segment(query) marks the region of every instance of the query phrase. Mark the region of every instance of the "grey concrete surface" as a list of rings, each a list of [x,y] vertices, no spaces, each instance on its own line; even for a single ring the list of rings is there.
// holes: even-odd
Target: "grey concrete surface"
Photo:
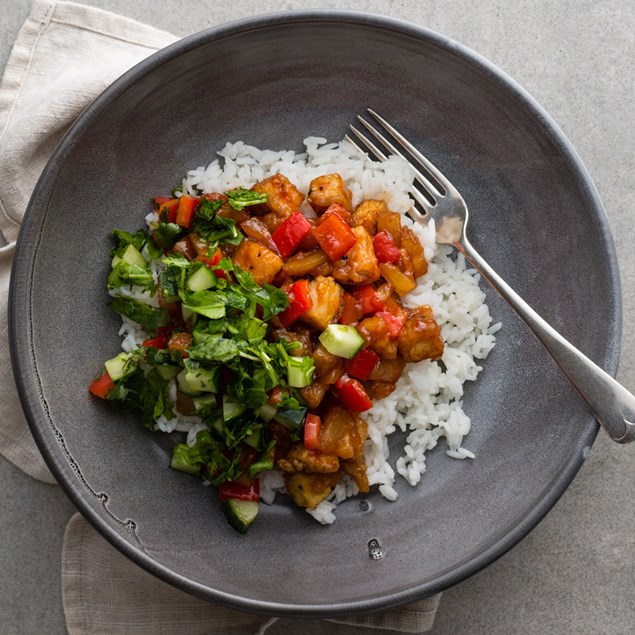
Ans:
[[[379,0],[307,2],[300,0],[236,0],[230,3],[207,0],[83,0],[87,4],[99,6],[183,35],[224,21],[266,11],[314,7],[356,9],[383,13],[424,25],[468,45],[501,67],[538,99],[570,138],[594,179],[607,210],[615,235],[622,276],[625,324],[619,380],[635,391],[635,251],[632,246],[635,238],[635,76],[632,65],[635,58],[635,3],[631,0],[483,0],[477,3],[469,0]],[[619,447],[601,435],[576,480],[548,516],[522,543],[485,570],[444,593],[432,634],[622,634],[635,633],[635,447]],[[59,565],[63,530],[74,509],[57,487],[38,483],[0,458],[0,633],[66,633],[60,597]],[[0,68],[4,67],[14,39],[28,11],[30,0],[1,0]],[[269,633],[362,633],[360,629],[311,622],[282,620]]]

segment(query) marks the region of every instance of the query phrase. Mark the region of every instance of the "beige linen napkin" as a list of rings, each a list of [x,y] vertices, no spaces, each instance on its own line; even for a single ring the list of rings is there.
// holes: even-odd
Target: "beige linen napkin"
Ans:
[[[0,248],[0,384],[4,388],[0,397],[0,453],[31,476],[47,482],[55,482],[38,451],[22,413],[12,374],[8,350],[7,319],[7,298],[11,264],[20,224],[33,188],[52,151],[73,121],[92,100],[118,76],[155,51],[177,40],[175,36],[101,10],[68,2],[34,0],[31,11],[17,38],[0,87],[0,244],[7,243]],[[172,635],[262,633],[274,621],[213,605],[183,593],[143,571],[108,544],[78,513],[69,522],[64,539],[62,566],[63,603],[70,634],[129,635],[147,633]],[[343,618],[331,621],[363,627],[419,634],[431,628],[439,601],[439,595],[401,608],[354,618]]]
[[[216,634],[229,635],[262,632],[271,620],[213,605],[188,595],[149,575],[112,547],[86,522],[79,513],[69,521],[64,538],[62,582],[63,601],[69,635],[134,635],[145,633],[156,635],[209,635]],[[422,633],[432,627],[440,595],[401,608],[350,618],[337,618],[329,621],[358,626],[409,633]]]

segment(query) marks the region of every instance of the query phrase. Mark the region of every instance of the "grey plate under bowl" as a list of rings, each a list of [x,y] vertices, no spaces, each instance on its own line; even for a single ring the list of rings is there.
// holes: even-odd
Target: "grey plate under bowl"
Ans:
[[[167,192],[189,168],[209,163],[226,142],[241,139],[259,147],[301,149],[301,139],[312,134],[340,140],[357,113],[371,106],[392,121],[446,173],[463,194],[471,210],[471,241],[503,276],[562,333],[611,374],[616,371],[621,329],[621,301],[615,253],[607,219],[592,183],[567,139],[529,95],[488,61],[440,35],[394,20],[368,14],[304,12],[259,17],[226,25],[186,38],[142,62],[107,89],[81,116],[58,147],[38,183],[21,230],[12,279],[10,331],[16,379],[30,426],[49,467],[78,508],[111,543],[144,568],[178,587],[209,600],[263,613],[322,616],[378,610],[436,593],[489,564],[527,534],[559,498],[583,462],[597,433],[597,424],[546,352],[499,298],[487,289],[491,313],[505,325],[477,383],[468,385],[463,404],[474,426],[464,445],[478,456],[474,461],[452,461],[440,446],[429,454],[428,471],[416,489],[398,480],[399,499],[391,504],[372,492],[366,512],[354,498],[338,508],[336,524],[325,528],[285,501],[263,509],[248,536],[237,535],[219,513],[215,491],[167,467],[172,440],[141,428],[136,417],[113,414],[104,403],[89,397],[86,387],[103,362],[117,352],[119,318],[106,307],[111,227],[134,230],[142,225],[150,196]],[[380,561],[369,558],[369,541],[377,539],[385,553]]]

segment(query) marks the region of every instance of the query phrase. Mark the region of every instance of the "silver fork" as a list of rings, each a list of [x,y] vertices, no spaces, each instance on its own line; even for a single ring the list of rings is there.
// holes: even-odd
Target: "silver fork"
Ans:
[[[452,184],[434,165],[388,122],[369,108],[367,113],[385,130],[389,139],[363,117],[358,116],[358,121],[374,138],[380,148],[356,127],[350,126],[354,139],[347,134],[346,139],[363,153],[372,155],[382,161],[387,159],[386,153],[402,156],[415,170],[417,183],[427,196],[413,186],[410,193],[424,213],[414,206],[408,214],[414,221],[425,224],[430,217],[434,219],[436,227],[436,239],[438,243],[452,245],[460,251],[525,322],[545,347],[587,403],[595,417],[612,439],[620,443],[627,443],[635,440],[635,397],[615,380],[577,349],[546,322],[498,275],[469,242],[466,235],[468,212],[464,199]],[[428,178],[417,168],[422,166],[433,179]]]

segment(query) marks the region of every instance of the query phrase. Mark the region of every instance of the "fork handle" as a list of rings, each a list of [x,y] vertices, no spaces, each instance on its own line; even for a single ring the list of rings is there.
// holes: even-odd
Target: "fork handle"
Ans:
[[[455,245],[522,319],[538,338],[585,400],[598,421],[613,440],[620,443],[627,443],[635,440],[635,397],[613,378],[577,349],[553,328],[520,297],[492,268],[473,247],[464,235]]]

